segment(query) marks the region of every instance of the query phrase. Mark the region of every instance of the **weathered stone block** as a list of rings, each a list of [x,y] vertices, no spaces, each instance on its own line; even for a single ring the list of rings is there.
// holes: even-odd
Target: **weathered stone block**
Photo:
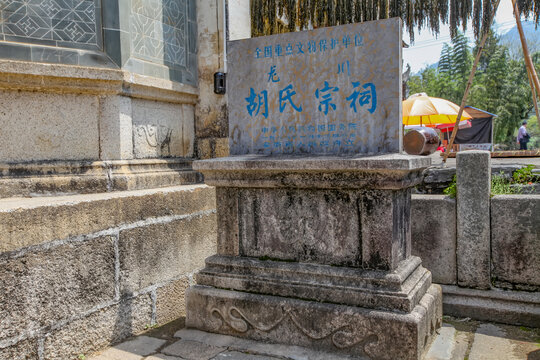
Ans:
[[[70,323],[46,337],[44,344],[44,359],[59,360],[77,358],[79,354],[87,354],[111,344],[117,343],[126,338],[144,331],[146,326],[151,325],[152,317],[152,301],[149,294],[144,294],[135,298],[125,299],[120,303],[97,311],[85,317]]]
[[[491,201],[491,245],[492,267],[492,278],[495,285],[499,287],[540,291],[540,195],[529,195],[525,196],[515,195],[494,196]]]
[[[410,314],[369,310],[362,308],[306,301],[289,298],[250,294],[199,286],[192,287],[188,290],[186,326],[206,331],[239,337],[291,345],[306,346],[316,350],[381,359],[420,359],[422,350],[442,321],[442,303],[440,286],[432,285],[418,306]]]
[[[218,211],[222,227],[220,231],[220,249],[234,253],[238,236],[240,255],[344,266],[351,266],[375,269],[394,269],[410,252],[410,231],[408,207],[409,202],[408,191],[386,191],[382,190],[364,191],[321,189],[228,189],[220,191],[220,203]],[[393,218],[391,222],[379,221],[384,217]]]
[[[185,292],[189,285],[189,278],[184,277],[157,289],[156,306],[156,323],[161,325],[177,319],[185,315]]]
[[[7,199],[0,201],[0,232],[3,236],[0,246],[0,252],[13,250],[54,240],[91,233],[118,226],[157,217],[188,214],[199,211],[211,210],[215,208],[215,189],[202,185],[191,185],[160,189],[56,197],[52,198],[48,197],[12,200]]]
[[[234,188],[230,188],[216,187],[216,194],[217,220],[217,253],[223,255],[239,255],[239,211],[238,207],[239,193],[240,189]]]
[[[50,93],[0,90],[0,126],[1,130],[0,135],[0,160],[6,162],[65,159],[69,160],[99,160],[99,135],[98,130],[99,102],[97,96],[81,94],[56,94]]]
[[[219,253],[293,260],[357,266],[374,269],[395,269],[399,263],[410,255],[410,192],[407,188],[416,184],[422,169],[429,165],[429,159],[396,155],[344,158],[306,156],[287,159],[258,156],[233,157],[194,162],[194,168],[204,173],[206,182],[219,188],[224,187],[219,193],[218,217],[220,222]],[[339,246],[347,245],[338,253],[330,245],[337,237],[343,242]],[[290,242],[285,246],[279,244],[279,233],[273,232],[281,226],[282,238]],[[300,220],[296,223],[290,223],[303,214],[310,221]],[[330,223],[329,227],[315,228],[318,223]],[[275,225],[265,221],[267,216],[275,220]],[[336,222],[340,220],[348,224],[346,228]],[[289,230],[287,236],[283,238],[283,232]],[[393,221],[380,221],[384,217]]]
[[[440,195],[413,195],[411,201],[411,224],[412,254],[422,259],[422,265],[432,273],[433,281],[439,284],[457,284],[456,246],[456,201],[448,197]]]
[[[165,283],[191,272],[203,266],[205,258],[216,253],[216,221],[215,214],[209,214],[190,217],[185,219],[175,220],[167,223],[157,224],[121,231],[119,243],[121,293],[129,293],[156,284]]]
[[[358,195],[349,191],[330,190],[326,191],[287,189],[266,190],[262,189],[240,189],[239,196],[240,256],[263,257],[276,259],[344,266],[360,266],[362,262],[361,222],[361,211],[358,207]]]
[[[278,188],[287,188],[346,189],[373,189],[400,190],[418,185],[422,181],[421,172],[431,164],[431,159],[427,157],[416,157],[400,154],[388,154],[373,156],[334,156],[300,155],[292,157],[255,155],[236,156],[193,162],[193,169],[204,173],[206,185],[221,187]]]
[[[391,191],[383,190],[374,190],[363,192],[360,199],[362,259],[362,266],[369,269],[392,270],[396,269],[403,260],[410,259],[411,251],[410,203],[411,195],[409,189]]]
[[[36,339],[31,340],[24,340],[19,342],[12,346],[5,348],[0,349],[0,359],[11,360],[39,360],[38,351],[38,345]]]
[[[491,176],[491,160],[489,151],[472,151],[458,152],[457,157],[457,248],[458,282],[460,286],[483,289],[487,289],[491,286],[490,277],[490,198]]]
[[[410,219],[410,188],[418,183],[421,171],[429,164],[429,159],[393,154],[391,155],[342,157],[332,156],[272,156],[248,155],[194,162],[194,168],[203,172],[206,182],[217,187],[219,227],[218,255],[208,258],[204,269],[196,275],[197,285],[188,289],[186,325],[200,330],[283,344],[307,346],[314,350],[381,358],[419,359],[430,336],[439,326],[442,312],[440,288],[431,285],[431,274],[420,265],[420,259],[411,256]]]
[[[178,157],[185,156],[184,147],[183,123],[184,119],[183,105],[138,99],[133,99],[132,102],[133,111],[132,115],[133,123],[133,138],[134,154],[135,158],[172,157]],[[189,124],[193,124],[193,119],[190,119]],[[188,115],[194,116],[192,111]]]
[[[24,253],[19,256],[0,258],[0,293],[9,295],[0,296],[0,339],[25,334],[56,323],[60,320],[66,320],[103,303],[115,299],[114,239],[108,235],[85,241],[50,247],[45,249]]]
[[[116,159],[133,159],[132,113],[132,101],[129,97],[116,95],[109,95],[100,98],[100,154],[101,160]]]

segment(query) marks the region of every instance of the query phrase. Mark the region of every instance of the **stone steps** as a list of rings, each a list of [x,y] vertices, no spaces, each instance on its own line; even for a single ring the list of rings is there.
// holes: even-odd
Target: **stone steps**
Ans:
[[[215,190],[205,185],[184,185],[157,189],[128,191],[104,193],[28,198],[12,198],[0,199],[0,233],[2,237],[0,244],[0,253],[45,243],[50,241],[84,235],[123,225],[155,218],[179,216],[197,212],[215,209]]]
[[[146,159],[99,161],[48,161],[24,163],[0,163],[0,198],[6,198],[20,196],[59,196],[63,194],[81,194],[146,189],[158,188],[199,183],[202,182],[202,175],[191,168],[192,160],[185,158],[172,158],[168,159]]]
[[[185,315],[184,291],[192,281],[192,274],[204,265],[204,259],[216,252],[215,189],[202,185],[187,185],[159,189],[33,198],[9,198],[0,200],[0,294],[10,294],[0,297],[0,359],[76,359],[80,353],[88,353],[109,346],[157,324],[164,324]]]

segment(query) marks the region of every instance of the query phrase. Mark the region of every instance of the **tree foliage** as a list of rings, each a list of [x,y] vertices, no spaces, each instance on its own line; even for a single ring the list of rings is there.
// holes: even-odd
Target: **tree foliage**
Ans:
[[[532,95],[523,58],[519,59],[512,59],[506,46],[500,45],[498,36],[491,30],[478,67],[467,104],[495,114],[495,143],[503,143],[511,147],[515,147],[515,137],[517,128],[521,125],[522,120],[527,119],[533,110]],[[467,40],[462,34],[458,34],[450,44],[445,44],[442,50],[438,68],[426,68],[417,75],[411,76],[408,85],[411,93],[424,92],[431,96],[447,99],[457,104],[461,103],[467,78],[471,70],[473,55]],[[540,63],[540,52],[532,56],[538,72]]]
[[[382,19],[393,17],[401,17],[412,41],[414,41],[414,29],[427,27],[435,34],[439,34],[440,24],[449,24],[452,37],[456,35],[460,26],[465,30],[470,21],[477,37],[493,15],[493,10],[496,0],[251,0],[251,12],[252,36],[258,36],[314,28]],[[539,23],[540,13],[540,0],[517,0],[521,12],[528,17],[532,16],[535,22]]]

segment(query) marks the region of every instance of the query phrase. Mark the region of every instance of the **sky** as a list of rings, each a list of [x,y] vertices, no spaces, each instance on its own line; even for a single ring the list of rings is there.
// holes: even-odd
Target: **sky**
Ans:
[[[441,26],[440,33],[437,38],[426,28],[419,33],[415,31],[415,42],[409,48],[403,49],[404,69],[408,62],[411,66],[411,73],[416,73],[427,66],[436,63],[439,59],[444,42],[450,42],[449,26]],[[495,19],[495,28],[499,34],[503,34],[515,26],[515,21],[512,10],[512,4],[511,0],[501,0]],[[469,23],[465,35],[470,39],[472,45],[473,37],[473,30]],[[408,35],[404,30],[403,40],[410,45],[410,40]]]

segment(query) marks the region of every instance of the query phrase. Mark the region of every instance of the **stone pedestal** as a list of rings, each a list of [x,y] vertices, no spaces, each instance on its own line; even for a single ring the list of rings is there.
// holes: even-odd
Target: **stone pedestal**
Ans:
[[[378,359],[419,359],[429,338],[440,325],[442,313],[440,288],[431,284],[431,273],[421,266],[420,258],[411,256],[410,217],[410,188],[418,182],[421,171],[429,165],[429,159],[395,154],[364,157],[298,156],[271,157],[254,155],[240,156],[196,162],[193,167],[204,174],[206,183],[217,187],[218,254],[207,259],[205,268],[197,274],[197,286],[191,287],[187,294],[187,326],[206,331],[286,344],[307,346],[317,349]]]

